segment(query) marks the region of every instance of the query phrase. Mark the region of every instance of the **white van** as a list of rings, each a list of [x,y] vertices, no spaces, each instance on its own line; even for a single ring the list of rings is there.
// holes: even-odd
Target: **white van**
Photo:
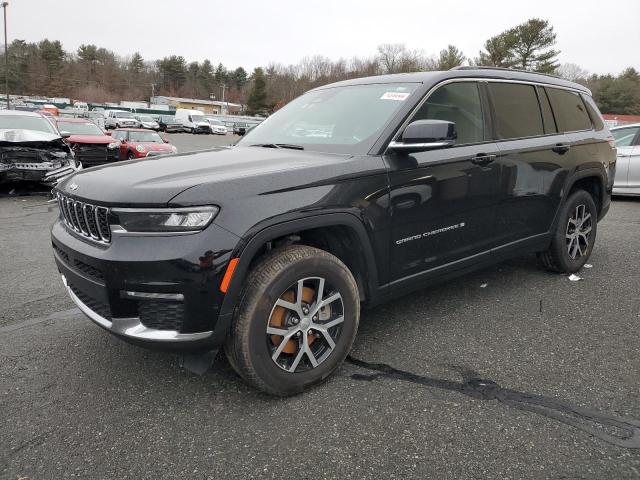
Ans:
[[[184,128],[192,133],[213,133],[210,125],[201,111],[188,109],[177,109],[174,117],[176,121],[183,125]]]
[[[105,118],[105,126],[107,129],[112,128],[131,127],[135,128],[139,128],[140,124],[138,120],[133,116],[133,114],[127,111],[113,110],[107,110],[104,112]]]

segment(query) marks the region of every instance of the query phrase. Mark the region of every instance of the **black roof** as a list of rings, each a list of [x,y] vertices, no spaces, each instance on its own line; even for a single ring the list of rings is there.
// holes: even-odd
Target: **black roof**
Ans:
[[[384,83],[411,83],[436,84],[448,79],[461,78],[475,78],[498,79],[526,81],[558,86],[576,89],[591,95],[590,90],[582,85],[554,76],[512,69],[473,67],[465,67],[444,71],[435,71],[404,73],[357,78],[338,82],[319,87],[318,89],[337,87],[341,86]]]

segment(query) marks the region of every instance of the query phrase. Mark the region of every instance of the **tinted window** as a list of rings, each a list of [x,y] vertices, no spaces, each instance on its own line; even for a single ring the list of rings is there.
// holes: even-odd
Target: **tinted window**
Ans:
[[[557,129],[548,97],[544,89],[542,88],[538,88],[537,91],[540,104],[542,112],[544,128],[545,133],[549,134],[552,133],[557,133]]]
[[[600,113],[592,98],[587,95],[582,95],[582,98],[585,104],[593,125],[594,125],[596,130],[599,131],[604,129],[604,122]]]
[[[435,91],[420,108],[412,120],[434,119],[451,121],[456,124],[458,136],[456,144],[467,144],[481,142],[485,140],[485,131],[479,92],[477,84],[473,82],[457,82],[442,86]]]
[[[494,107],[496,135],[501,139],[528,137],[544,134],[542,117],[534,86],[530,85],[503,83],[490,83],[489,88]]]
[[[584,103],[578,93],[566,90],[554,88],[546,88],[553,110],[558,127],[560,131],[567,132],[591,129],[592,125]]]
[[[56,134],[55,130],[49,121],[40,116],[23,116],[18,114],[16,115],[0,115],[0,129],[22,129],[39,131],[51,134]]]
[[[633,141],[637,134],[640,129],[640,127],[633,127],[629,128],[614,129],[611,132],[615,140],[615,142],[617,147],[622,147],[634,145]]]

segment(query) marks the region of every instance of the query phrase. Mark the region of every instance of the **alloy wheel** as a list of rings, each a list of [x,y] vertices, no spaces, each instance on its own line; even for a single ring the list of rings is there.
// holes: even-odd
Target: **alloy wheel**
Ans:
[[[590,236],[592,229],[592,217],[584,203],[576,206],[567,223],[566,234],[565,234],[567,250],[570,257],[574,260],[587,254],[589,248]]]
[[[324,362],[333,352],[341,334],[344,320],[344,305],[341,294],[330,285],[323,277],[309,277],[299,280],[280,295],[273,306],[266,328],[266,341],[273,362],[286,372],[295,373],[311,370]]]

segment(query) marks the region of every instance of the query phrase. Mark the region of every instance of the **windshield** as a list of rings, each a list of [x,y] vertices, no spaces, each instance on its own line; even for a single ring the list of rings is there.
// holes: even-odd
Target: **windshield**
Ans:
[[[302,146],[308,150],[341,153],[363,154],[368,152],[387,123],[400,108],[418,85],[417,84],[382,84],[356,85],[324,89],[310,92],[296,99],[252,129],[238,144],[246,146],[261,144],[293,144]]]
[[[155,132],[130,131],[129,134],[129,141],[136,142],[147,142],[160,143],[164,143],[163,139]]]
[[[132,114],[129,112],[117,112],[116,115],[119,118],[134,118]]]
[[[617,148],[618,147],[631,146],[632,142],[640,127],[633,127],[631,128],[626,128],[614,130],[611,130],[611,132],[614,137]]]
[[[206,122],[205,117],[202,115],[191,115],[191,121],[194,122]]]
[[[58,122],[58,128],[62,131],[71,133],[73,135],[105,135],[102,131],[98,126],[93,123],[89,122],[85,123],[67,122]]]
[[[42,117],[36,116],[6,115],[0,115],[0,129],[22,129],[39,131],[53,134],[57,134],[54,128],[49,121]]]
[[[213,125],[222,126],[222,123],[218,120],[212,119],[208,119],[209,123]]]
[[[138,119],[143,122],[154,122],[154,119],[152,117],[148,116],[139,116]]]

